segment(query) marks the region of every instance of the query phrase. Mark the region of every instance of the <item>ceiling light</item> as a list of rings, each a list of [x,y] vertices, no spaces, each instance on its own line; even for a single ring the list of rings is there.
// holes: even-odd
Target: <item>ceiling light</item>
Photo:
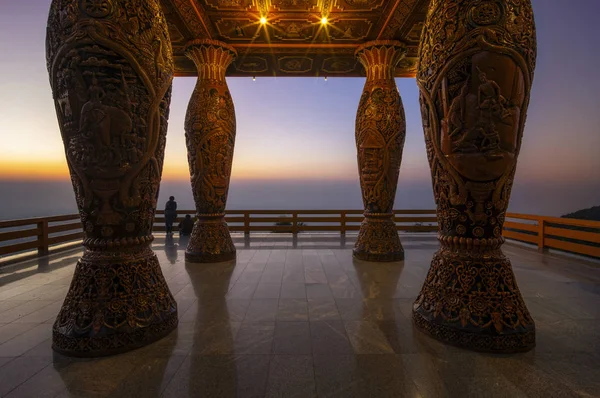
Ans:
[[[322,17],[321,20],[321,24],[325,25],[329,22],[328,21],[327,17]]]
[[[260,22],[263,26],[264,25],[267,23],[267,18],[263,16],[264,17],[260,17]]]

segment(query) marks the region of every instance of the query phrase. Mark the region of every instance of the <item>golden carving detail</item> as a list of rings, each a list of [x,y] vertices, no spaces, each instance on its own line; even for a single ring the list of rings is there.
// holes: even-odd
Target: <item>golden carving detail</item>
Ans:
[[[260,30],[260,25],[249,19],[222,19],[217,21],[216,25],[220,35],[224,38],[234,41],[247,40],[254,40],[259,36]]]
[[[419,23],[415,23],[407,34],[406,39],[413,42],[419,42],[424,25],[424,23],[422,22],[417,22]]]
[[[194,37],[211,37],[215,35],[214,29],[211,23],[205,23],[209,22],[204,10],[200,7],[196,1],[184,0],[167,0],[171,2],[184,22],[186,27],[190,30]]]
[[[268,63],[266,59],[262,57],[256,57],[248,56],[241,59],[236,60],[234,63],[236,70],[241,72],[256,73],[260,73],[268,71]]]
[[[372,11],[382,7],[386,2],[382,0],[338,0],[336,3],[336,7],[343,10],[360,11]]]
[[[53,349],[68,355],[81,356],[100,356],[129,350],[161,338],[177,325],[177,306],[164,280],[156,257],[150,248],[152,226],[162,171],[172,79],[174,67],[167,25],[156,1],[61,0],[51,2],[47,34],[47,62],[51,86],[68,165],[84,232],[84,254],[78,262],[71,286],[53,328]]]
[[[509,201],[524,126],[535,62],[536,46],[533,14],[529,0],[438,0],[432,2],[422,36],[417,81],[421,92],[420,99],[427,152],[432,174],[437,211],[441,249],[435,254],[430,271],[414,307],[413,316],[417,325],[439,339],[471,349],[500,352],[525,351],[535,346],[535,326],[518,289],[509,259],[504,256],[500,248],[504,240],[501,233]]]
[[[369,35],[372,25],[369,20],[355,20],[344,19],[337,21],[329,28],[329,36],[336,41],[359,41],[365,39]]]
[[[334,0],[318,0],[318,7],[322,16],[325,17],[329,17]]]
[[[392,16],[386,25],[382,29],[381,33],[378,35],[378,39],[388,40],[392,39],[396,37],[398,32],[404,24],[408,17],[418,4],[418,0],[400,0]]]
[[[269,12],[271,5],[271,0],[253,0],[255,4],[256,9],[260,12],[260,16],[267,16]]]
[[[367,43],[357,49],[356,55],[366,71],[367,78],[357,112],[356,123],[356,140],[360,181],[365,209],[364,217],[353,253],[357,258],[370,261],[398,261],[404,259],[404,252],[397,232],[392,213],[406,132],[405,117],[401,99],[394,79],[395,67],[406,54],[406,47],[397,41],[376,41]]]
[[[274,37],[284,41],[301,41],[310,40],[313,38],[315,31],[315,25],[307,20],[279,20],[273,23],[274,32],[273,33]]]
[[[247,10],[252,6],[253,2],[252,0],[205,0],[205,2],[208,6],[213,8],[217,10]]]
[[[320,76],[324,74],[335,73],[340,76],[362,76],[362,67],[321,69],[325,59],[352,56],[358,45],[371,40],[397,40],[411,43],[406,56],[416,58],[418,32],[410,29],[424,20],[423,4],[429,0],[405,0],[388,2],[381,0],[217,0],[160,0],[166,10],[173,10],[169,13],[170,21],[176,25],[185,39],[183,43],[197,38],[217,39],[235,47],[242,59],[246,56],[268,55],[267,71],[258,73],[264,76],[284,75],[289,76]],[[177,75],[194,76],[196,72],[194,65],[185,57],[183,46],[176,44]],[[281,65],[276,60],[282,57],[311,58],[313,66],[308,70],[294,62],[287,66]],[[254,76],[255,71],[245,72],[233,66],[228,71],[229,76]],[[415,74],[412,70],[397,68],[396,77],[410,77]],[[268,21],[265,25],[259,23],[259,17],[266,17]],[[329,19],[324,27],[320,22],[324,16]]]
[[[332,74],[343,73],[347,73],[355,69],[357,62],[355,58],[332,57],[324,59],[321,69],[324,72]]]
[[[224,217],[232,165],[236,130],[235,109],[225,78],[226,69],[237,56],[236,51],[224,43],[213,40],[196,40],[189,43],[186,48],[186,54],[196,65],[198,72],[198,80],[188,106],[185,122],[185,132],[192,187],[198,219],[194,226],[186,252],[186,260],[193,262],[216,262],[234,259],[236,254]]]
[[[313,63],[312,59],[308,57],[296,57],[289,56],[285,57],[278,58],[279,69],[283,72],[288,73],[306,73],[311,71]]]
[[[272,6],[281,11],[289,11],[304,10],[309,11],[315,8],[318,4],[318,0],[272,0]]]

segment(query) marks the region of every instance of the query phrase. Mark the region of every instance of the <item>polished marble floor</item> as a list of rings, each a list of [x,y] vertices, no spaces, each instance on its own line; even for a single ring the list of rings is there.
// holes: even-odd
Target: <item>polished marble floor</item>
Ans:
[[[74,250],[0,269],[0,396],[15,397],[335,397],[600,397],[600,264],[539,253],[513,245],[505,245],[505,251],[512,260],[518,283],[537,325],[537,347],[529,353],[506,356],[475,353],[443,345],[416,331],[410,321],[411,305],[419,291],[437,244],[435,238],[428,234],[402,236],[407,258],[403,263],[378,264],[352,260],[351,251],[355,236],[305,234],[295,238],[281,234],[264,234],[246,238],[238,234],[234,240],[239,250],[236,262],[204,265],[184,263],[185,242],[178,237],[167,240],[159,236],[153,246],[179,307],[180,321],[178,330],[157,343],[126,354],[93,360],[68,358],[51,352],[51,326],[69,285],[80,250]]]

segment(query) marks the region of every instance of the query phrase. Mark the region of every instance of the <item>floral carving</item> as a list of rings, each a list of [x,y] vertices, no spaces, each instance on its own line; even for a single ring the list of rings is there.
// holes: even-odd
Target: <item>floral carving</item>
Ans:
[[[530,0],[437,0],[431,2],[421,41],[417,80],[421,92],[420,98],[423,123],[436,200],[441,248],[434,257],[429,274],[414,307],[414,318],[417,325],[440,339],[473,349],[505,352],[528,350],[535,344],[535,327],[519,292],[509,261],[500,250],[503,240],[501,234],[519,153],[535,63],[535,31]]]

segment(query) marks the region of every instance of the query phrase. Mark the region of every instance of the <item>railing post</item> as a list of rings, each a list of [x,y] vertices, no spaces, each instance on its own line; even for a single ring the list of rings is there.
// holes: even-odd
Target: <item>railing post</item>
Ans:
[[[292,231],[294,235],[297,235],[298,231],[297,218],[298,214],[297,212],[293,212],[292,215]]]
[[[543,253],[545,250],[544,244],[545,228],[545,221],[542,217],[538,218],[538,252]]]
[[[48,254],[49,248],[48,239],[49,241],[49,236],[48,230],[49,226],[47,220],[44,220],[37,223],[37,225],[39,232],[37,237],[38,245],[38,255],[43,255]]]
[[[346,229],[346,212],[341,212],[340,231],[341,235],[345,235]]]
[[[250,233],[250,216],[249,212],[246,211],[242,214],[244,214],[244,233],[245,235],[249,235]]]

